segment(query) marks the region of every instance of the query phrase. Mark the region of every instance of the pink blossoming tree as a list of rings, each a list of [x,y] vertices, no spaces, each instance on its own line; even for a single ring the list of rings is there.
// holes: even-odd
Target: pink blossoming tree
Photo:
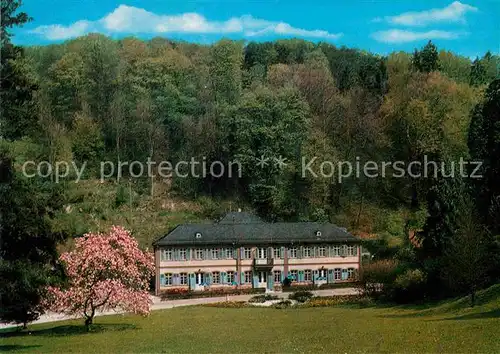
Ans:
[[[105,311],[113,309],[118,309],[144,315],[148,315],[151,302],[149,294],[149,281],[154,271],[154,258],[153,254],[139,249],[137,241],[131,236],[129,232],[121,227],[113,226],[108,234],[94,233],[89,233],[76,240],[76,246],[74,250],[61,255],[60,259],[65,266],[68,282],[66,286],[62,288],[49,287],[45,303],[49,310],[74,315],[82,315],[85,319],[85,325],[89,330],[97,311]]]

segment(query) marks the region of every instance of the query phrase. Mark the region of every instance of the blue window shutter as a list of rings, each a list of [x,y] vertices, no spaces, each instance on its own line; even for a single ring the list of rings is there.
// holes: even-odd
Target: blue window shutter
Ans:
[[[204,255],[205,255],[204,259],[209,260],[211,259],[211,250],[210,248],[206,248],[204,251]]]
[[[191,248],[187,248],[186,251],[186,260],[190,260],[191,258],[191,254],[192,250]]]
[[[297,251],[297,258],[302,258],[303,256],[303,246],[300,246]]]
[[[281,281],[283,282],[285,278],[285,273],[283,270],[281,273]]]
[[[234,281],[236,284],[240,284],[239,280],[240,276],[239,272],[235,272],[234,275]]]
[[[164,274],[160,274],[160,285],[165,285],[166,279],[165,280],[165,276]]]
[[[347,280],[348,278],[348,274],[347,269],[342,269],[342,280]]]
[[[259,280],[257,275],[254,275],[253,278],[253,285],[254,287],[258,287],[258,280]]]
[[[285,247],[281,247],[280,256],[280,258],[284,258],[285,256]]]
[[[314,280],[318,280],[319,276],[319,270],[314,270],[313,277]]]
[[[318,247],[314,246],[312,247],[311,248],[311,254],[313,258],[317,257],[317,248]]]
[[[244,247],[242,247],[239,249],[240,253],[240,259],[244,259]]]
[[[329,269],[328,272],[327,279],[328,283],[329,283],[333,282],[334,278],[333,277],[333,269]]]
[[[303,270],[299,270],[298,273],[298,277],[297,281],[301,282],[304,281],[305,277],[304,275],[304,271]]]
[[[233,259],[237,259],[238,252],[238,248],[234,248],[232,249],[233,255],[232,253]]]
[[[226,284],[227,282],[227,273],[225,272],[221,272],[220,274],[221,280],[220,278],[221,284]]]
[[[241,272],[241,275],[240,284],[244,284],[245,282],[245,273],[243,272]]]

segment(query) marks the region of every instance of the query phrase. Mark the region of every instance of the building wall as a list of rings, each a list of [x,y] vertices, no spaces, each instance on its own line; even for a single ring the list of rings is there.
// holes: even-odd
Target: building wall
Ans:
[[[189,280],[193,273],[210,273],[215,272],[226,273],[230,271],[236,272],[235,283],[231,284],[210,284],[209,288],[226,287],[236,286],[241,287],[263,287],[267,284],[257,282],[255,278],[259,275],[254,269],[253,262],[253,257],[256,257],[256,247],[252,247],[251,255],[252,259],[240,259],[243,253],[242,248],[237,248],[233,259],[217,259],[197,260],[193,259],[183,260],[161,261],[161,249],[155,250],[156,264],[156,294],[163,290],[174,288],[193,288]],[[356,254],[348,256],[294,258],[286,257],[290,254],[288,248],[279,246],[279,248],[285,251],[281,258],[273,258],[274,264],[268,274],[272,277],[274,283],[274,271],[282,271],[282,281],[286,276],[290,275],[296,270],[299,274],[298,282],[307,283],[304,279],[304,271],[309,270],[313,272],[324,268],[326,273],[330,272],[330,275],[314,280],[317,284],[353,280],[351,279],[334,279],[333,274],[333,269],[354,269],[355,272],[359,271],[360,259],[360,246],[355,246]],[[183,273],[188,273],[188,285],[181,285],[177,283],[172,285],[165,285],[161,283],[161,278],[168,274],[179,274]],[[241,283],[242,273],[252,271],[252,279],[251,283]],[[207,287],[195,286],[193,290],[202,290]]]

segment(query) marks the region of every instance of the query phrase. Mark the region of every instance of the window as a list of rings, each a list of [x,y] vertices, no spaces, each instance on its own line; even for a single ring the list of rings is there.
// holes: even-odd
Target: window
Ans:
[[[334,271],[334,279],[337,280],[341,280],[342,276],[341,278],[341,269],[339,268],[335,268]]]
[[[348,268],[348,279],[354,279],[354,275],[355,271],[354,268]]]
[[[292,281],[297,281],[298,279],[298,271],[296,270],[291,270],[290,273],[291,278],[292,276]]]
[[[318,276],[321,278],[326,278],[327,276],[327,269],[319,269],[318,272]]]
[[[228,271],[227,274],[227,283],[231,284],[235,281],[234,276],[234,271]]]
[[[180,273],[180,284],[183,285],[187,285],[188,283],[188,277],[187,273]]]
[[[316,254],[320,257],[326,257],[326,248],[323,246],[319,246],[318,249],[318,254]]]
[[[228,259],[232,259],[233,257],[233,249],[231,248],[227,248],[223,251],[225,251],[225,258]]]
[[[196,273],[196,284],[198,285],[202,285],[204,283],[203,274],[204,273]]]
[[[172,249],[166,249],[165,251],[164,249],[162,256],[162,261],[171,261],[173,258],[173,253]]]
[[[347,249],[347,255],[350,256],[354,256],[355,254],[355,246],[351,245],[349,245]]]
[[[266,259],[267,257],[267,248],[258,248],[258,258],[261,259]]]
[[[267,281],[267,272],[261,271],[262,272],[258,272],[258,282],[261,283],[266,283]]]
[[[297,258],[297,248],[295,247],[293,247],[289,249],[289,254],[290,258]]]
[[[211,250],[211,258],[214,259],[218,259],[219,251],[219,250],[214,248],[212,249]]]
[[[280,259],[281,257],[281,248],[277,247],[276,246],[273,250],[273,257],[276,259]]]
[[[199,260],[202,260],[203,258],[203,249],[196,249],[195,252],[195,258]]]
[[[244,274],[244,282],[247,283],[251,283],[252,281],[252,272],[250,271],[245,271]]]
[[[220,272],[212,272],[212,283],[215,284],[219,284],[220,282]]]
[[[312,279],[312,277],[311,270],[305,270],[304,273],[304,281],[311,281]]]
[[[244,248],[244,259],[251,259],[251,248]]]
[[[341,246],[333,246],[333,256],[336,257],[340,256],[341,252]]]
[[[274,272],[274,282],[276,283],[280,283],[281,281],[281,271],[277,270],[275,271]]]
[[[165,276],[165,281],[164,285],[172,285],[172,274],[170,273],[166,273]]]
[[[186,249],[180,249],[179,252],[179,259],[182,260],[186,260],[186,256],[187,252]]]
[[[303,257],[306,258],[310,258],[312,254],[311,247],[304,247],[304,252]]]

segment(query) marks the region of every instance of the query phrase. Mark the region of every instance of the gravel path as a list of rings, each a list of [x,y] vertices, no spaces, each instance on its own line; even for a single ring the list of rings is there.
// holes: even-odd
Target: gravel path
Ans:
[[[219,297],[189,299],[162,301],[159,297],[153,296],[153,303],[151,307],[152,311],[157,310],[168,309],[181,306],[186,306],[220,302],[229,301],[247,301],[256,294],[251,295],[238,295]],[[354,288],[341,288],[339,289],[329,289],[312,291],[317,296],[328,296],[351,295],[357,294],[357,290]],[[79,317],[71,317],[63,314],[53,313],[48,313],[41,316],[38,320],[29,324],[35,324],[60,321]],[[108,312],[101,312],[96,314],[96,316],[116,315],[124,312],[116,311],[110,311]],[[281,298],[286,299],[290,293],[273,293]],[[16,327],[16,325],[10,324],[0,324],[0,329],[5,328]]]

